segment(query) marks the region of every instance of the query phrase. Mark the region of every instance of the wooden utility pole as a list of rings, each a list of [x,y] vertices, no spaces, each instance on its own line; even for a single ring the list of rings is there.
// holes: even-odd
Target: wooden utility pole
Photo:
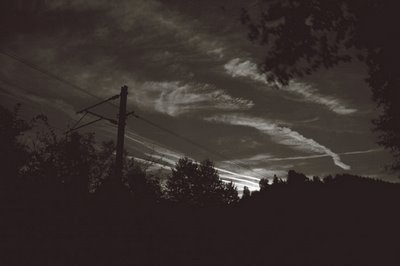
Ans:
[[[123,86],[121,89],[120,95],[120,99],[118,119],[118,127],[117,140],[116,153],[115,176],[115,181],[120,182],[122,182],[123,157],[124,144],[125,128],[127,114],[126,111],[128,88],[127,86]]]
[[[105,100],[95,104],[82,110],[76,113],[80,114],[82,113],[84,114],[75,125],[72,129],[66,132],[67,133],[81,128],[94,123],[101,120],[106,120],[110,122],[115,125],[118,125],[117,139],[116,152],[115,171],[115,175],[111,179],[115,184],[122,183],[123,158],[124,144],[125,131],[126,121],[127,117],[131,115],[135,117],[139,117],[133,112],[126,113],[127,104],[128,86],[123,86],[119,95],[115,95]],[[119,108],[118,121],[103,116],[93,112],[89,109],[91,109],[105,103],[118,98],[120,98]],[[78,127],[79,122],[84,118],[87,113],[98,118],[98,119],[92,121]]]

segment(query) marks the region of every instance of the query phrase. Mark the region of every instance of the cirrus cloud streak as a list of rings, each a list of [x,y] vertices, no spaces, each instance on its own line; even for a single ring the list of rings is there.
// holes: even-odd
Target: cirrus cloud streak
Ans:
[[[287,86],[283,86],[277,83],[272,83],[268,81],[266,76],[264,73],[260,73],[256,64],[248,60],[242,60],[238,58],[234,58],[224,65],[226,73],[234,77],[245,77],[255,81],[263,83],[271,87],[277,87],[283,91],[293,94],[299,97],[303,101],[318,104],[323,106],[336,113],[340,115],[346,115],[354,113],[357,111],[356,109],[347,107],[341,100],[332,96],[328,96],[320,94],[317,89],[310,85],[305,83],[292,80]]]
[[[221,115],[205,118],[205,120],[209,121],[254,128],[265,134],[271,136],[272,140],[277,143],[288,146],[294,149],[306,152],[311,152],[320,154],[324,154],[331,157],[333,160],[334,164],[343,169],[348,170],[352,167],[342,162],[340,156],[327,147],[324,146],[312,139],[305,137],[299,133],[290,129],[290,128],[280,126],[267,120],[267,119],[251,117],[246,115],[238,114],[234,115]]]

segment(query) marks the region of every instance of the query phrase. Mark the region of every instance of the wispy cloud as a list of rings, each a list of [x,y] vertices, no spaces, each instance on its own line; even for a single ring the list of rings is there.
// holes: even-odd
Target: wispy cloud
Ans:
[[[357,111],[357,109],[347,107],[341,100],[332,96],[323,95],[315,88],[311,85],[293,80],[289,82],[289,85],[283,86],[277,83],[272,83],[268,81],[266,76],[264,73],[260,73],[256,64],[248,60],[242,60],[239,58],[235,58],[226,63],[224,66],[226,73],[234,77],[245,77],[255,81],[263,83],[271,88],[276,87],[280,88],[283,91],[299,96],[302,101],[309,102],[321,105],[338,114],[342,115],[346,115],[351,114]]]
[[[303,160],[320,158],[325,157],[330,157],[330,155],[328,154],[322,154],[318,155],[299,156],[285,157],[274,157],[270,156],[268,157],[264,157],[263,160],[264,162],[271,161],[280,161],[299,160]],[[338,153],[338,155],[351,155],[366,154],[371,153],[384,151],[384,149],[370,149],[368,150],[354,151]],[[255,159],[259,156],[254,156]],[[261,154],[260,157],[262,156]]]
[[[167,82],[146,82],[138,86],[138,90],[131,94],[130,98],[136,105],[146,109],[153,108],[157,111],[172,116],[177,116],[192,112],[208,110],[206,111],[221,110],[246,110],[251,108],[255,105],[252,101],[240,98],[236,98],[228,94],[227,92],[212,85],[200,83],[187,83],[175,81],[173,82],[165,81]]]
[[[253,156],[245,158],[241,158],[234,161],[239,161],[248,165],[257,165],[261,162],[263,162],[273,157],[271,154],[258,154]]]
[[[242,191],[245,185],[252,191],[259,189],[259,182],[260,178],[254,177],[254,173],[259,174],[256,176],[261,176],[264,178],[271,178],[275,175],[282,177],[286,176],[288,170],[276,169],[254,168],[248,170],[244,170],[235,172],[220,168],[217,168],[222,181],[227,182],[233,182],[238,188],[239,192],[243,192]]]
[[[348,170],[350,169],[350,166],[342,162],[339,155],[335,153],[330,149],[316,142],[315,140],[305,137],[299,133],[290,129],[290,128],[280,126],[276,124],[265,119],[260,118],[256,118],[244,115],[238,114],[240,115],[222,115],[206,118],[206,120],[235,125],[250,127],[254,128],[272,137],[272,140],[280,144],[288,146],[294,149],[300,150],[306,152],[313,152],[327,155],[331,157],[336,165],[343,169]]]
[[[227,180],[226,179],[233,181],[231,182],[237,182],[251,185],[256,186],[258,185],[258,182],[253,181],[249,180],[245,180],[245,179],[238,178],[234,176],[223,174],[219,174],[220,178]]]
[[[268,89],[280,85],[267,82],[266,76],[259,71],[251,56],[252,52],[243,43],[231,41],[236,38],[229,33],[219,34],[214,31],[214,23],[207,22],[208,17],[197,18],[159,0],[120,0],[117,5],[111,0],[88,1],[82,0],[56,0],[47,2],[53,9],[63,12],[67,10],[74,15],[69,26],[62,21],[59,33],[50,34],[43,32],[21,35],[12,47],[16,45],[24,57],[78,85],[103,98],[119,93],[120,86],[126,83],[129,87],[130,108],[140,107],[140,113],[145,117],[151,112],[167,114],[177,119],[185,115],[210,115],[230,111],[246,111],[254,105],[252,101],[241,98],[236,98],[230,88],[218,87],[206,83],[215,78],[215,85],[223,80],[241,77]],[[252,168],[262,166],[262,161],[302,160],[325,157],[332,158],[336,165],[345,169],[349,166],[341,162],[340,156],[368,153],[365,151],[351,151],[347,153],[336,153],[311,139],[313,133],[309,130],[308,138],[293,130],[291,125],[274,120],[262,119],[258,122],[273,125],[269,127],[258,125],[241,125],[255,128],[271,136],[275,142],[310,153],[303,156],[291,156],[279,158],[267,154],[254,156],[247,161],[216,162],[225,181],[230,177],[237,184],[246,183],[257,180],[260,175],[245,171],[233,165],[238,162],[243,163]],[[291,81],[289,86],[279,88],[283,96],[291,100],[308,102],[315,107],[320,106],[340,115],[348,115],[357,111],[336,95],[329,95],[309,84],[296,81]],[[162,163],[154,166],[164,167],[172,165],[184,155],[166,148],[127,130],[126,145],[128,149],[146,158],[152,156]],[[79,93],[72,90],[63,90],[63,100],[53,100],[59,96],[47,97],[49,103],[37,98],[26,99],[30,102],[64,111],[70,118],[74,118],[74,107],[79,109],[86,105],[86,101],[72,101],[73,106],[67,106],[68,99],[78,99]],[[49,93],[61,84],[51,83],[39,76],[43,81],[37,83]],[[247,137],[242,144],[249,149],[259,150],[260,144],[254,139]],[[223,134],[225,140],[230,138],[234,141],[221,143],[220,147],[227,148],[234,143],[240,143],[235,134]],[[82,16],[86,19],[85,36],[78,30],[81,26],[73,18]],[[15,73],[14,79],[24,78],[18,69],[8,69],[1,72],[6,74]],[[275,174],[284,175],[283,168],[279,168],[279,172],[270,168],[264,175],[269,176]],[[319,117],[293,123],[293,125],[317,121]],[[313,123],[308,129],[319,126],[319,123]],[[22,84],[31,84],[28,79]],[[245,84],[235,84],[238,88]],[[96,12],[79,12],[89,10]],[[355,161],[353,169],[357,169]],[[211,80],[204,80],[211,76]]]
[[[244,189],[244,186],[248,187],[250,191],[254,191],[259,190],[259,186],[258,185],[254,185],[243,183],[237,182],[233,182],[236,187],[237,187],[239,193],[239,197],[241,195]],[[223,179],[221,180],[226,183],[230,183],[232,181]]]
[[[277,157],[265,159],[265,161],[281,161],[300,160],[313,159],[317,158],[330,157],[330,155],[328,154],[319,154],[321,155],[316,155],[300,156],[282,157]]]
[[[169,35],[202,53],[212,55],[219,57],[223,57],[223,49],[215,36],[212,36],[202,29],[203,27],[198,21],[185,17],[183,14],[165,6],[162,1],[150,0],[119,0],[117,6],[114,1],[107,0],[95,1],[71,0],[58,0],[51,4],[52,8],[59,9],[72,8],[78,10],[97,10],[95,9],[108,10],[104,19],[110,19],[117,25],[118,29],[128,33],[131,30],[143,25],[150,29],[156,38],[163,34]],[[136,42],[143,40],[143,37],[130,36],[124,40]],[[149,43],[153,46],[166,46],[166,43]],[[105,30],[103,24],[101,29]]]
[[[322,105],[326,107],[330,110],[338,114],[342,115],[346,115],[354,113],[358,110],[356,109],[347,107],[342,103],[340,99],[329,96],[322,95],[318,93],[317,89],[309,84],[303,83],[296,81],[291,81],[288,86],[281,87],[283,90],[297,94],[302,97],[304,101],[311,102]]]
[[[342,155],[351,155],[364,154],[376,152],[381,152],[385,150],[381,148],[376,148],[378,149],[374,149],[364,150],[358,151],[346,152],[340,154]]]
[[[128,129],[125,135],[128,141],[127,146],[128,148],[137,149],[134,145],[130,145],[129,140],[139,144],[144,147],[152,151],[148,153],[143,153],[143,158],[137,158],[140,160],[148,162],[151,161],[152,163],[152,169],[155,170],[158,168],[167,169],[173,168],[175,164],[178,160],[184,156],[182,153],[172,150],[152,141],[138,135]],[[221,180],[229,180],[237,184],[245,184],[249,187],[256,188],[258,189],[258,183],[260,179],[259,177],[255,177],[253,172],[249,170],[243,170],[238,171],[229,169],[230,162],[224,162],[224,167],[214,167],[218,170]],[[271,176],[278,173],[283,175],[282,171],[277,171],[262,169],[256,169],[254,170],[266,177]],[[220,163],[216,162],[217,166]]]
[[[265,74],[259,72],[257,65],[248,60],[242,60],[239,58],[234,58],[225,64],[224,66],[226,73],[232,76],[233,77],[246,77],[252,79],[252,80],[261,82],[266,84],[272,87],[274,84],[269,83]]]
[[[251,175],[241,174],[237,173],[224,169],[216,167],[216,169],[220,172],[242,178],[247,179],[258,181],[261,179],[256,177],[255,177]]]

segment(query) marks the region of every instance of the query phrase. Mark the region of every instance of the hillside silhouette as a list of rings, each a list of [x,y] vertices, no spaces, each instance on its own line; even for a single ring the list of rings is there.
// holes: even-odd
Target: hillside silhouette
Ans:
[[[398,265],[400,258],[398,247],[400,216],[397,211],[400,197],[400,185],[349,174],[310,178],[291,169],[285,177],[266,177],[260,180],[260,190],[252,192],[246,187],[240,199],[235,184],[222,182],[212,162],[208,160],[199,163],[187,158],[181,158],[172,170],[166,181],[148,171],[125,152],[124,159],[124,179],[120,184],[109,178],[114,174],[114,143],[106,142],[97,144],[93,133],[83,134],[76,132],[64,135],[56,134],[44,115],[38,116],[30,121],[21,119],[17,105],[13,111],[0,106],[0,165],[1,169],[0,208],[2,215],[0,223],[0,265],[9,265],[178,265]]]

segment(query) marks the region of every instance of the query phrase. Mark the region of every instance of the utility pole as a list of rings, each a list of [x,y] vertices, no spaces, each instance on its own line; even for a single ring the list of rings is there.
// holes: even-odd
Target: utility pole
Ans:
[[[123,86],[119,95],[115,95],[105,100],[88,107],[77,112],[79,114],[84,114],[75,125],[73,128],[66,132],[67,133],[81,128],[92,124],[101,120],[106,120],[110,122],[115,125],[118,125],[117,138],[116,152],[115,167],[115,175],[111,179],[112,183],[117,184],[122,182],[123,159],[124,143],[126,121],[127,117],[131,115],[135,117],[139,117],[133,112],[126,113],[127,105],[128,86]],[[118,118],[118,121],[103,116],[93,112],[91,109],[98,106],[118,98],[120,98]],[[97,119],[80,126],[78,126],[79,122],[88,114],[97,117]]]
[[[127,86],[123,86],[121,89],[120,95],[120,99],[118,119],[118,125],[117,140],[116,153],[115,176],[115,181],[117,182],[121,182],[122,180],[123,158],[124,142],[125,132],[125,127],[127,114],[126,111],[128,88]]]

